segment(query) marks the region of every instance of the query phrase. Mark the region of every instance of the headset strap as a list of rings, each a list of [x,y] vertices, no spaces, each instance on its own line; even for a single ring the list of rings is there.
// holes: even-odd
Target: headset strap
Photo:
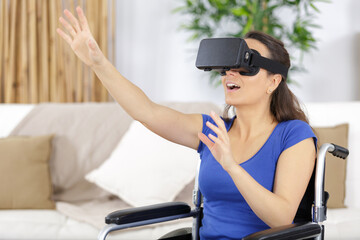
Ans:
[[[263,57],[260,55],[256,53],[253,53],[251,57],[251,61],[249,65],[258,67],[263,68],[273,73],[278,74],[276,73],[283,75],[284,78],[286,79],[288,72],[288,68],[284,65],[274,60],[273,60]]]

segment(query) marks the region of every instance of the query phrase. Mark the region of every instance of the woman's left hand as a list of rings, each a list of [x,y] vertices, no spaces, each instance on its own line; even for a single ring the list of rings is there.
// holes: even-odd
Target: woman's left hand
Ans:
[[[202,133],[198,133],[199,138],[209,149],[214,157],[220,164],[223,168],[226,171],[230,170],[234,165],[237,165],[233,157],[230,144],[230,140],[223,120],[216,114],[212,111],[210,115],[216,124],[217,126],[209,122],[206,122],[206,126],[207,126],[217,134],[217,137],[211,134],[207,136]]]
[[[77,19],[69,10],[65,9],[64,12],[68,20],[66,20],[62,17],[60,17],[59,21],[68,32],[68,34],[59,28],[57,28],[57,32],[70,46],[76,55],[87,65],[91,67],[100,65],[104,62],[105,58],[104,54],[103,54],[90,31],[89,25],[83,11],[80,7],[77,7],[76,10],[79,18]]]

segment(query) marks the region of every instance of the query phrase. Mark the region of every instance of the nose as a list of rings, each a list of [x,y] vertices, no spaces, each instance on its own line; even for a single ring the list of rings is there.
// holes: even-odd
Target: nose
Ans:
[[[235,75],[239,72],[231,69],[224,69],[224,70],[220,72],[221,76],[237,76]]]
[[[238,73],[234,71],[230,69],[230,70],[225,71],[225,74],[223,75],[236,76],[236,73]]]

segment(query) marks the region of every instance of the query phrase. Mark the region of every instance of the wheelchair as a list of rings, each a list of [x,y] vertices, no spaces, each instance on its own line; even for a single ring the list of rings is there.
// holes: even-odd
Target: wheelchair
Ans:
[[[311,239],[320,240],[324,239],[325,229],[323,223],[326,219],[327,208],[326,206],[329,195],[324,189],[325,161],[327,151],[337,157],[344,159],[348,156],[349,152],[346,148],[333,144],[325,143],[320,148],[318,152],[315,167],[309,184],[294,219],[293,224],[272,228],[251,234],[241,239],[244,240],[254,240],[287,239],[291,240],[300,239]],[[178,202],[172,202],[116,211],[106,216],[105,221],[107,225],[102,229],[98,236],[98,240],[105,240],[106,236],[111,232],[119,230],[179,219],[193,217],[193,224],[192,228],[177,229],[161,237],[161,240],[199,240],[199,229],[201,225],[202,211],[202,197],[198,187],[198,177],[196,177],[193,195],[193,202],[195,206],[193,209],[186,203]]]

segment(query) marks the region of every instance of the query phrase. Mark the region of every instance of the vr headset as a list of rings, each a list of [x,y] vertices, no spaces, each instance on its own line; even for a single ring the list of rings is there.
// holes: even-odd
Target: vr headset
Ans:
[[[220,72],[221,75],[225,75],[225,72],[231,69],[239,69],[241,75],[252,76],[256,75],[261,68],[265,69],[275,74],[281,74],[286,79],[288,71],[288,67],[274,60],[263,57],[255,50],[248,47],[244,39],[240,38],[210,38],[206,39],[203,39],[200,43],[196,61],[196,67],[201,70],[208,71],[214,70]]]

